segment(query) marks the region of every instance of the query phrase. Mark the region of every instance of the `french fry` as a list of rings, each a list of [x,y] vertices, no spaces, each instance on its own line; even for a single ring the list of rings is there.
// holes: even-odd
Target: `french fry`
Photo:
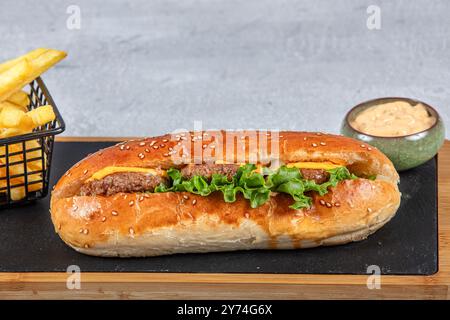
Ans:
[[[19,135],[27,134],[32,132],[32,130],[25,130],[18,128],[4,128],[0,130],[0,139],[5,139],[3,138],[11,137]]]
[[[65,52],[53,49],[49,49],[34,59],[30,60],[32,66],[33,72],[29,74],[26,82],[19,89],[32,81],[40,75],[56,64],[67,56]]]
[[[49,49],[36,57],[31,59],[28,58],[20,59],[17,63],[4,67],[4,71],[0,73],[0,103],[10,97],[13,93],[18,91],[61,60],[67,56],[66,52],[50,49]]]
[[[41,146],[37,140],[32,140],[30,141],[26,141],[25,144],[26,152],[27,164],[29,171],[42,171],[42,161],[41,157],[42,153]],[[17,143],[9,146],[9,154],[19,152],[23,150],[21,143]],[[0,157],[5,155],[5,151],[3,146],[3,149],[0,149]],[[12,159],[16,161],[21,160],[22,155],[20,153],[20,158]],[[33,151],[27,151],[32,149],[38,149]],[[44,164],[46,160],[44,153]],[[34,160],[30,161],[30,159],[38,159]],[[14,157],[16,156],[11,156]]]
[[[25,141],[27,164],[28,172],[37,171],[42,171],[42,161],[41,157],[42,153],[41,146],[37,140]],[[8,159],[10,163],[19,162],[23,160],[23,155],[22,153],[11,155],[15,153],[22,152],[22,143],[12,144],[13,145],[8,146],[9,155]],[[9,165],[10,170],[9,171],[11,176],[19,174],[23,174],[23,163],[13,165]],[[6,164],[5,153],[5,147],[0,147],[0,163]],[[46,158],[44,153],[44,162],[45,164]],[[28,151],[32,149],[36,149],[38,150]],[[30,160],[31,159],[37,159],[35,160]],[[0,173],[1,176],[1,170]]]
[[[56,116],[51,105],[45,105],[47,106],[42,106],[32,110],[26,113],[26,115],[32,119],[33,126],[36,127],[41,126],[45,124],[54,120],[55,120]],[[0,114],[0,119],[1,117],[1,112]]]
[[[6,106],[1,109],[0,114],[0,126],[7,128],[18,128],[22,120],[22,118],[26,116],[26,114],[24,111],[16,109],[15,107],[7,106]]]
[[[24,91],[19,91],[14,93],[7,99],[8,100],[5,102],[9,102],[25,108],[25,111],[27,111],[27,108],[30,102],[30,100],[28,94]]]
[[[27,151],[26,156],[27,154],[27,164],[29,168],[29,171],[41,171],[43,170],[42,161],[42,151],[41,146],[37,140],[26,141],[26,150],[29,150],[39,148],[39,149],[32,151]],[[44,152],[44,166],[46,162],[46,155]],[[35,158],[39,160],[28,161],[30,160],[28,159],[35,159]]]
[[[3,102],[5,100],[15,92],[16,92],[26,85],[29,74],[34,70],[28,60],[25,59],[20,61],[4,71],[0,75],[0,102]]]
[[[13,108],[17,110],[23,111],[24,112],[28,112],[28,110],[26,106],[24,107],[6,100],[6,101],[0,103],[0,112],[1,114],[1,110],[6,107]]]
[[[38,174],[32,174],[34,175],[29,175],[27,176],[28,184],[28,192],[31,192],[36,191],[41,189],[43,185],[42,182],[35,183],[31,184],[29,183],[42,180],[42,177]],[[15,201],[25,198],[25,186],[20,186],[22,187],[16,187],[11,189],[10,198]],[[25,182],[23,177],[18,178],[12,179],[13,180],[11,184],[13,185],[22,184]]]
[[[0,73],[10,68],[14,65],[21,61],[26,59],[29,60],[33,60],[45,52],[49,50],[50,49],[44,48],[39,48],[29,52],[26,54],[16,58],[12,59],[1,64],[0,65]]]

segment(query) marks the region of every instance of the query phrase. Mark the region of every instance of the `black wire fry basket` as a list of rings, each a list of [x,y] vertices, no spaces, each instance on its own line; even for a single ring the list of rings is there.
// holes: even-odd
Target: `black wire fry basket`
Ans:
[[[55,135],[62,133],[65,129],[65,124],[49,92],[42,79],[39,77],[28,85],[27,91],[30,102],[27,109],[31,110],[44,105],[51,105],[55,114],[55,120],[36,128],[30,133],[4,138],[0,138],[0,208],[6,208],[18,204],[23,204],[38,199],[46,197],[48,193],[49,186],[50,172]]]

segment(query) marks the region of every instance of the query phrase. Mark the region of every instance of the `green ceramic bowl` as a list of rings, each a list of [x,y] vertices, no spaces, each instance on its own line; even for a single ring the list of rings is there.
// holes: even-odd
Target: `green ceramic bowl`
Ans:
[[[404,171],[418,166],[426,162],[435,156],[443,144],[445,139],[445,128],[442,119],[434,108],[423,102],[411,99],[398,97],[390,97],[376,99],[364,102],[356,106],[348,112],[342,124],[341,131],[343,135],[363,141],[380,149],[391,160],[398,171]],[[423,104],[427,109],[430,115],[433,115],[437,120],[433,126],[424,131],[409,135],[397,137],[383,137],[370,135],[359,131],[354,128],[350,124],[361,111],[373,106],[395,101],[405,101],[412,105],[419,103]]]

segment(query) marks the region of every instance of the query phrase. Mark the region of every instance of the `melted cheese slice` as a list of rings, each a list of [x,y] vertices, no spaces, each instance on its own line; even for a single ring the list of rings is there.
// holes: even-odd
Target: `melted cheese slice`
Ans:
[[[108,166],[94,173],[87,181],[98,180],[102,179],[107,176],[116,173],[128,172],[132,172],[145,173],[154,175],[165,176],[167,171],[162,170],[158,170],[149,168],[131,167],[126,167]],[[290,168],[295,167],[301,169],[320,169],[329,170],[343,166],[330,162],[295,162],[293,163],[288,163],[286,166]],[[263,168],[265,166],[257,165],[257,167],[254,171],[262,174]],[[218,160],[215,164],[234,164]],[[245,165],[245,163],[236,163],[239,165]]]
[[[286,165],[289,169],[290,168],[294,167],[302,169],[317,169],[330,170],[335,168],[342,167],[342,165],[340,165],[330,162],[295,162],[293,163],[289,163]]]
[[[158,175],[162,176],[166,175],[166,172],[162,170],[157,170],[149,168],[129,167],[124,167],[108,166],[94,173],[87,181],[95,180],[99,180],[107,176],[116,173],[129,172],[148,173],[146,174]]]
[[[330,170],[336,168],[344,166],[330,162],[292,162],[294,163],[289,163],[285,165],[289,168],[293,168],[293,167],[301,169],[317,169]],[[260,165],[256,165],[257,167],[254,171],[262,174],[263,168],[264,166]],[[221,160],[218,160],[214,163],[219,164],[234,164],[234,163]],[[236,164],[241,166],[246,164],[244,163],[236,163]]]

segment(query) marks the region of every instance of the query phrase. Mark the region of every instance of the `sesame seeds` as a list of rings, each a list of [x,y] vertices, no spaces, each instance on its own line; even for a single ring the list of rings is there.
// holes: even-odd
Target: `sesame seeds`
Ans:
[[[85,243],[84,248],[88,249],[90,247],[87,243],[86,245]]]
[[[148,145],[151,147],[156,143],[158,142],[155,140],[154,140]]]
[[[114,210],[112,210],[111,213],[113,216],[118,216],[118,212]]]
[[[133,228],[131,226],[129,229],[129,233],[132,237],[135,233],[135,232]]]
[[[333,204],[322,199],[319,200],[320,205],[325,206],[328,208],[332,208],[333,206]],[[335,204],[336,208],[337,207],[341,205],[338,203]]]
[[[370,208],[367,208],[368,213],[372,213],[374,211]]]
[[[83,172],[84,176],[85,175],[89,172],[88,171],[86,168]]]
[[[316,134],[317,136],[321,136],[323,134],[321,132],[317,132]]]
[[[78,207],[78,206],[74,204],[72,207],[72,209],[73,211],[77,211]]]
[[[58,226],[58,230],[61,230],[61,224],[59,222]]]
[[[307,141],[307,137],[304,137],[303,140],[306,141]]]
[[[327,144],[324,142],[320,142],[321,147],[322,146],[326,146]]]
[[[150,151],[150,149],[146,148],[144,151],[147,153],[151,152]]]
[[[368,151],[372,151],[374,149],[372,147],[368,147],[367,149]]]
[[[165,143],[169,142],[168,141],[168,139],[163,139],[162,141]]]
[[[205,144],[201,147],[204,149],[206,149],[207,145]]]
[[[192,204],[193,206],[196,205],[197,201],[195,198],[193,201],[192,199]]]
[[[316,143],[312,143],[313,148],[314,147],[318,147],[318,144]]]
[[[139,153],[138,157],[141,159],[144,159],[145,155],[143,153]]]
[[[164,157],[168,157],[169,155],[169,153],[164,153],[163,155]]]
[[[366,148],[366,145],[365,144],[361,144],[360,147],[362,148]]]
[[[163,148],[165,147],[165,144],[161,143],[163,144],[159,144],[161,145],[158,147]]]
[[[245,218],[248,219],[249,219],[250,215],[247,211],[244,215]]]
[[[103,216],[101,220],[103,222],[107,221],[106,220],[106,216]]]
[[[183,199],[187,200],[190,198],[186,195],[183,195]]]
[[[135,202],[132,200],[130,201],[128,202],[130,203],[128,203],[130,207],[134,205]]]
[[[156,145],[153,145],[154,150],[155,149],[156,149],[160,148]]]
[[[125,149],[125,145],[120,145],[119,149],[123,151]]]
[[[140,196],[138,199],[139,202],[142,202],[144,200],[144,196]]]
[[[130,150],[130,146],[127,145],[125,148],[126,150]]]
[[[336,207],[340,207],[342,205],[338,202],[337,202],[333,205]]]
[[[140,141],[139,146],[145,146],[145,142],[141,142]]]
[[[83,230],[83,234],[86,235],[90,232],[89,231],[87,228]]]

